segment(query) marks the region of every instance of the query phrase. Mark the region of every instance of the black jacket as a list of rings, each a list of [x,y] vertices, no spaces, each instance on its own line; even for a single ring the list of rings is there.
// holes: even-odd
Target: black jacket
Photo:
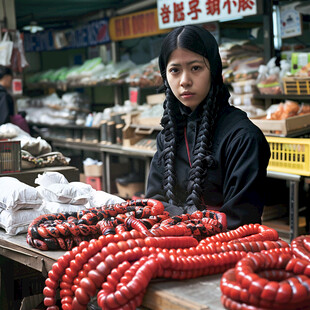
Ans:
[[[14,115],[14,104],[13,99],[12,97],[2,85],[0,85],[0,125],[10,122],[10,116],[13,115]]]
[[[203,199],[208,208],[218,209],[226,214],[229,229],[233,229],[241,225],[251,223],[261,223],[261,217],[263,209],[266,178],[266,171],[270,155],[269,145],[260,129],[249,120],[246,113],[234,107],[226,105],[222,110],[218,118],[214,135],[212,153],[218,164],[215,168],[208,168],[203,191]],[[191,213],[196,210],[188,210],[184,204],[188,195],[187,190],[188,177],[190,168],[184,136],[180,140],[177,150],[176,168],[177,182],[176,196],[178,200],[177,206],[167,204],[162,184],[163,164],[159,159],[163,149],[163,134],[159,133],[157,137],[157,151],[152,160],[148,180],[146,197],[157,199],[163,202],[165,206],[165,210],[169,212],[171,216],[186,213]],[[187,130],[187,138],[192,159],[199,119],[196,114],[197,109],[189,114],[185,123]]]

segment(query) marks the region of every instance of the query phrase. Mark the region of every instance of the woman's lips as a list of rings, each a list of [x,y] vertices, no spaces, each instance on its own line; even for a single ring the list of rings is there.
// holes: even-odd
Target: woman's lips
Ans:
[[[185,99],[190,98],[194,96],[194,93],[189,92],[185,92],[181,94],[181,97]]]

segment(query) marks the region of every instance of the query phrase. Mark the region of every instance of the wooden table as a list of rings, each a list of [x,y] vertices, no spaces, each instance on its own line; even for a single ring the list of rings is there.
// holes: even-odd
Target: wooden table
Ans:
[[[220,301],[221,292],[219,286],[221,275],[213,275],[190,280],[180,281],[170,281],[155,279],[150,283],[144,298],[142,306],[149,309],[158,310],[206,310],[204,309],[217,310],[224,309]],[[53,264],[65,251],[43,251],[30,247],[26,242],[26,235],[22,234],[15,236],[10,236],[0,229],[0,255],[12,260],[20,263],[40,272],[45,278],[48,272],[51,268]]]

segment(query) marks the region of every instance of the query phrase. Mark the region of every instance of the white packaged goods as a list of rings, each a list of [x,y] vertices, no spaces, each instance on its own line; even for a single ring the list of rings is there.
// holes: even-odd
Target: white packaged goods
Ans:
[[[45,213],[43,209],[33,210],[27,209],[29,210],[20,210],[16,211],[10,210],[3,210],[0,214],[0,227],[4,229],[6,233],[12,235],[16,235],[22,233],[26,233],[29,225],[34,219],[41,215]]]
[[[69,212],[67,213],[82,211],[80,210],[85,210],[90,207],[89,206],[88,202],[86,205],[79,205],[67,204],[55,202],[48,201],[44,201],[42,208],[43,208],[44,212],[44,214],[56,213],[60,213]]]
[[[44,200],[68,204],[81,205],[85,205],[89,200],[94,189],[88,184],[80,182],[70,182],[72,183],[65,184],[55,183],[50,185],[46,187],[41,186],[37,187]]]
[[[114,204],[118,203],[125,202],[125,200],[119,197],[108,193],[103,191],[94,191],[90,203],[92,207],[97,207],[95,208],[101,207],[105,205]]]
[[[52,184],[56,183],[67,184],[69,183],[65,176],[60,173],[56,172],[44,172],[43,174],[39,175],[38,176],[35,180],[35,184],[37,184],[46,187]]]
[[[0,186],[1,190],[0,193],[0,198],[1,206],[7,210],[13,210],[15,211],[21,209],[39,209],[43,201],[42,197],[37,189],[26,184],[21,182],[15,178],[11,177],[0,177]]]

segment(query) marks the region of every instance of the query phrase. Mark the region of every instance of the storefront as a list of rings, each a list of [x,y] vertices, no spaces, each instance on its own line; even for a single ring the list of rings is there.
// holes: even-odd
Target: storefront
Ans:
[[[295,309],[309,304],[309,263],[310,259],[309,236],[310,133],[309,74],[309,4],[291,1],[161,1],[95,1],[86,5],[73,0],[71,4],[55,1],[38,8],[32,0],[31,16],[27,16],[27,1],[15,0],[15,6],[11,1],[3,0],[3,10],[0,14],[2,39],[0,49],[7,58],[1,64],[12,69],[12,88],[9,92],[14,100],[15,112],[27,122],[29,134],[11,121],[0,125],[0,209],[1,309],[154,309],[238,309],[244,307]],[[248,223],[229,229],[230,212],[225,213],[205,202],[202,189],[200,199],[206,210],[173,216],[165,211],[167,202],[181,201],[182,192],[178,198],[170,194],[182,173],[172,173],[166,165],[165,175],[170,173],[157,196],[169,192],[163,202],[146,196],[149,175],[160,175],[162,167],[155,171],[151,164],[157,150],[156,141],[163,127],[165,93],[161,89],[163,81],[158,62],[161,45],[169,32],[181,25],[198,25],[208,30],[217,41],[222,66],[221,77],[230,94],[229,105],[241,109],[265,137],[271,153],[266,173],[264,207],[260,223]],[[190,153],[190,132],[182,131],[182,141],[187,147],[185,171],[190,168],[196,155]],[[233,178],[233,168],[229,177],[227,170],[222,172],[222,179],[232,179],[227,193],[233,192],[240,180]],[[34,32],[21,29],[33,20],[44,29]],[[232,144],[227,144],[223,150],[227,157]],[[240,142],[238,149],[254,150]],[[251,203],[253,191],[245,203]],[[173,155],[180,156],[181,146]],[[214,176],[213,192],[217,195]],[[210,171],[211,164],[202,168]]]

